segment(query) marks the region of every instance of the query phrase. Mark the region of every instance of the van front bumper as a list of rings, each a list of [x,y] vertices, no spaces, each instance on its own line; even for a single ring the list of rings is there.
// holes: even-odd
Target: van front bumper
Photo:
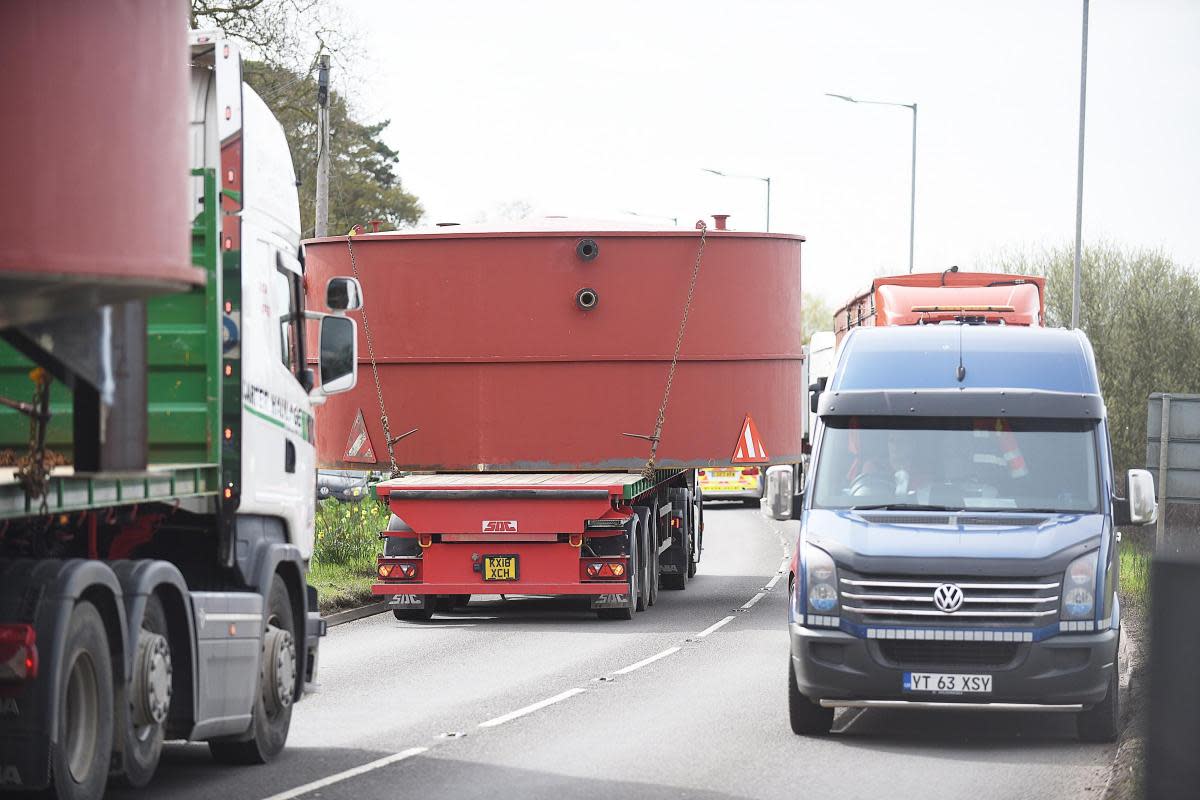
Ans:
[[[1116,668],[1119,630],[1085,633],[1060,634],[1041,641],[1017,643],[1015,657],[1001,666],[936,665],[922,662],[918,667],[890,661],[881,649],[881,640],[859,638],[842,631],[810,628],[792,622],[790,632],[792,665],[800,692],[809,699],[829,705],[870,705],[872,700],[887,706],[895,702],[963,704],[1012,704],[1046,706],[1090,706],[1103,700],[1107,693],[1111,670]],[[904,673],[910,672],[992,675],[991,693],[951,694],[903,691]]]

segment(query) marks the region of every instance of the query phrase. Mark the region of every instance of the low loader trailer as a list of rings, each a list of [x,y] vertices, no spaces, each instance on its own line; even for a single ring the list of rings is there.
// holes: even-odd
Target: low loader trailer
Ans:
[[[722,230],[609,227],[555,219],[527,227],[496,229],[447,226],[428,231],[334,237],[306,242],[310,272],[316,279],[349,271],[360,279],[367,297],[361,346],[377,379],[319,409],[318,459],[322,467],[384,470],[393,476],[375,489],[392,511],[373,592],[388,598],[397,618],[424,618],[478,595],[581,596],[600,617],[626,619],[658,602],[659,589],[683,590],[695,575],[703,546],[703,517],[696,486],[696,470],[730,463],[738,453],[757,466],[800,458],[802,409],[787,389],[800,381],[800,236]]]
[[[178,3],[54,3],[0,5],[0,28],[21,32],[0,57],[5,94],[31,112],[27,126],[0,129],[0,172],[26,175],[31,190],[0,196],[0,532],[0,790],[36,791],[71,800],[100,799],[110,779],[138,788],[150,783],[167,740],[206,741],[217,761],[258,764],[277,756],[286,743],[294,704],[315,680],[323,625],[306,575],[313,542],[315,483],[312,408],[355,382],[355,321],[343,314],[359,304],[358,284],[342,277],[322,284],[332,315],[306,311],[295,180],[284,132],[261,99],[243,82],[237,47],[215,34],[195,32],[186,41],[186,7]],[[318,386],[305,354],[305,320],[319,321]],[[67,206],[67,225],[31,224],[52,218],[49,201]],[[97,75],[123,75],[97,91]]]

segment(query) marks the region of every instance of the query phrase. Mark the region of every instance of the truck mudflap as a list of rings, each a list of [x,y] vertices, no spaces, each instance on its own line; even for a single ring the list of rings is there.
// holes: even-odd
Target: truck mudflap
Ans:
[[[628,591],[620,593],[612,593],[596,595],[592,597],[590,608],[593,610],[606,609],[618,609],[628,607],[630,603],[630,596]]]

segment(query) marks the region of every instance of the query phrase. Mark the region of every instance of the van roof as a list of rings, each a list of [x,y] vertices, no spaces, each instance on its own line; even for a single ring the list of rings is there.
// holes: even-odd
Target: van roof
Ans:
[[[940,324],[897,327],[855,328],[844,342],[832,383],[835,391],[914,389],[1015,389],[1100,395],[1100,389],[1091,345],[1081,331],[1027,327]],[[965,375],[959,381],[960,348]]]

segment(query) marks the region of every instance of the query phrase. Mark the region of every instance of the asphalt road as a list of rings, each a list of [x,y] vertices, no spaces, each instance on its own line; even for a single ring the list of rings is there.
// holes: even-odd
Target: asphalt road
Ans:
[[[113,792],[112,797],[165,797],[201,800],[320,798],[730,798],[789,797],[886,800],[905,798],[1100,798],[1113,748],[1078,743],[1070,716],[1050,714],[929,713],[880,710],[838,712],[834,735],[816,740],[792,735],[786,717],[786,580],[774,581],[797,533],[795,524],[770,522],[753,509],[709,507],[701,572],[684,592],[661,591],[657,605],[631,622],[601,621],[572,601],[534,599],[482,602],[425,623],[401,623],[387,613],[333,628],[321,646],[320,690],[296,708],[288,750],[275,762],[264,767],[222,768],[211,761],[205,745],[169,745],[159,775],[144,793]]]

